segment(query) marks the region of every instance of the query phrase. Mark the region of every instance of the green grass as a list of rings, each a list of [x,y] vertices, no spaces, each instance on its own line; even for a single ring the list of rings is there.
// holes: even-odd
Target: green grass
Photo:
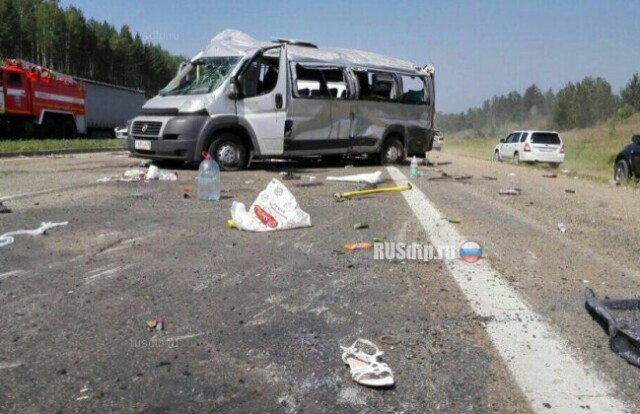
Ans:
[[[125,140],[117,139],[17,139],[13,140],[0,140],[0,153],[19,152],[44,151],[51,150],[73,150],[100,149],[107,148],[116,150],[121,149],[125,149]]]
[[[640,133],[640,112],[624,120],[610,121],[592,128],[564,131],[560,131],[565,147],[565,161],[560,168],[570,170],[577,175],[603,181],[607,181],[612,178],[615,158],[619,151],[629,143],[632,135]],[[448,137],[444,146],[444,151],[466,156],[489,160],[494,147],[503,136],[489,137],[474,137],[467,133],[458,133]],[[519,128],[526,129],[526,125]]]

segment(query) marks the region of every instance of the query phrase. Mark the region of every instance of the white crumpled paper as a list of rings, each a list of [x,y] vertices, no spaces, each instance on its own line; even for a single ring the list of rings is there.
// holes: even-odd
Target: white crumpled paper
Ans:
[[[233,202],[231,208],[231,215],[236,227],[241,230],[257,232],[263,232],[279,230],[283,230],[311,226],[311,220],[309,214],[305,212],[301,209],[292,193],[288,190],[286,186],[276,179],[272,179],[266,188],[258,196],[248,211],[243,203]]]

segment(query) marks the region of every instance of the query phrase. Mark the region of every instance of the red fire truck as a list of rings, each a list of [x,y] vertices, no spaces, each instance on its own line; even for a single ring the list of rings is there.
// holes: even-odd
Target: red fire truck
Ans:
[[[142,91],[115,86],[87,80],[80,80],[19,59],[9,59],[4,66],[0,66],[0,136],[62,138],[69,138],[79,134],[88,134],[91,130],[95,131],[102,130],[112,136],[114,127],[123,125],[137,114],[145,99]]]

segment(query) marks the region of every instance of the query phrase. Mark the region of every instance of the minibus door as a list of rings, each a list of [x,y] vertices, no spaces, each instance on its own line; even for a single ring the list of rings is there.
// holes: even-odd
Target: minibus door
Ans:
[[[247,125],[255,134],[260,150],[260,155],[281,155],[283,151],[287,101],[286,100],[286,52],[283,45],[260,49],[236,77],[239,91],[236,107],[239,122]]]

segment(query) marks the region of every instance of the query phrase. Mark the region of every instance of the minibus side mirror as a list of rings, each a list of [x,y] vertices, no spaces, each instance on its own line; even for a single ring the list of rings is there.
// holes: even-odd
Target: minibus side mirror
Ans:
[[[241,98],[241,95],[239,83],[237,78],[233,76],[230,80],[229,86],[227,92],[227,96],[231,99],[237,99]]]

